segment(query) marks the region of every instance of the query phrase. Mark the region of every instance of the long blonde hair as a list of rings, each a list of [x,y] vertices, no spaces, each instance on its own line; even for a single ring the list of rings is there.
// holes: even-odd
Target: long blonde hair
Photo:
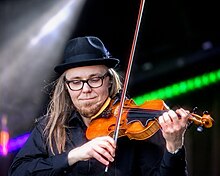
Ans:
[[[48,120],[46,126],[44,130],[44,134],[49,145],[49,147],[52,153],[55,154],[54,149],[55,146],[59,154],[65,151],[65,145],[67,137],[66,134],[66,130],[65,123],[69,117],[70,117],[72,112],[74,109],[74,105],[73,105],[70,97],[65,85],[65,71],[56,81],[54,87],[53,95],[52,95],[50,103],[49,103],[46,116],[48,117]],[[113,69],[109,67],[108,71],[110,75],[110,81],[112,84],[109,91],[109,96],[112,98],[118,93],[121,88],[121,83],[119,74]]]

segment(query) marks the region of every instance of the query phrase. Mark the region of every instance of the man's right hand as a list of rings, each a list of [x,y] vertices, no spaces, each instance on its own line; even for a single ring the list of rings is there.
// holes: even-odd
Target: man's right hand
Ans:
[[[114,161],[115,152],[116,144],[115,146],[115,141],[109,136],[104,136],[102,137],[98,137],[88,142],[81,146],[71,150],[68,155],[68,162],[70,166],[79,161],[85,161],[91,159],[89,158],[94,158],[105,165],[109,165],[109,161],[112,162]]]

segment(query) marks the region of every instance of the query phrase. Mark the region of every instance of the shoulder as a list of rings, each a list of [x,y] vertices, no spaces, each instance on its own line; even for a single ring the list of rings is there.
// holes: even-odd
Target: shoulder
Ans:
[[[42,116],[41,116],[35,119],[34,122],[34,128],[39,129],[37,130],[43,131],[43,128],[44,130],[48,121],[48,116],[44,115]]]
[[[35,119],[34,123],[37,124],[42,123],[40,124],[45,123],[46,123],[46,122],[48,118],[48,116],[46,115],[42,115],[44,116],[41,116]]]

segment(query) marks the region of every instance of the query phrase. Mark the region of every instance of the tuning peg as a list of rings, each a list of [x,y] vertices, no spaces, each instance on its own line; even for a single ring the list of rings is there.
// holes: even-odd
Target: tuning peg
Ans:
[[[210,113],[208,111],[204,111],[203,114],[208,115]]]
[[[200,132],[202,132],[204,130],[203,126],[199,126],[198,128],[197,126],[197,131]]]
[[[192,113],[196,113],[198,111],[198,107],[194,107],[192,111],[194,112]]]

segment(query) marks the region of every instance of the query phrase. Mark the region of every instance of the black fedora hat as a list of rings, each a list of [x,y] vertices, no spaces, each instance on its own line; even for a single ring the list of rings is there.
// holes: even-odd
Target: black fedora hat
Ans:
[[[81,37],[75,38],[73,39],[68,42],[64,51],[64,62],[58,65],[54,68],[55,72],[61,74],[68,69],[76,67],[86,66],[95,65],[105,65],[109,68],[114,68],[118,65],[119,61],[118,59],[114,58],[113,58],[100,39],[96,37],[92,36],[84,36],[86,37]]]

